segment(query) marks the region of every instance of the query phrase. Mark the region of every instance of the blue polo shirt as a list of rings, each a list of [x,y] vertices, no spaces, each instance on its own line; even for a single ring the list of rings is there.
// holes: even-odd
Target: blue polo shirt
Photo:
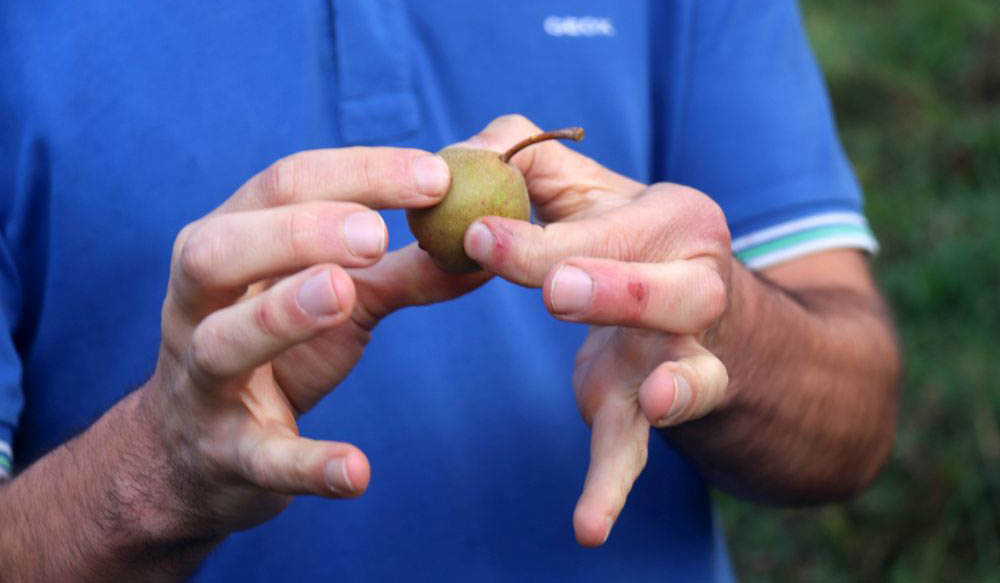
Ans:
[[[795,3],[703,0],[493,2],[377,0],[74,2],[37,1],[0,5],[0,403],[0,471],[15,473],[89,425],[117,400],[148,378],[155,364],[172,241],[181,227],[212,210],[250,176],[280,157],[303,149],[371,144],[437,149],[474,133],[497,115],[519,111],[544,128],[583,124],[589,139],[574,147],[612,169],[644,182],[669,180],[695,186],[716,199],[727,213],[738,258],[756,268],[829,247],[875,248],[860,210],[860,193],[838,143],[822,81],[807,45]],[[538,293],[497,280],[469,295],[445,304],[402,310],[379,325],[360,364],[336,391],[300,420],[303,435],[354,442],[371,457],[371,489],[358,501],[298,498],[285,513],[263,526],[228,537],[194,578],[199,581],[545,580],[730,581],[732,576],[705,482],[663,439],[651,439],[649,460],[607,545],[594,551],[576,546],[570,520],[587,466],[589,431],[579,418],[569,385],[573,360],[586,328],[549,318]],[[412,240],[400,211],[386,212],[392,248]]]

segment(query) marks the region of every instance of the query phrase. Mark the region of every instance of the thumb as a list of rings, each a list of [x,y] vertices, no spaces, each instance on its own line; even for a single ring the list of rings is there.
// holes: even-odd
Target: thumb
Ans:
[[[237,468],[243,478],[260,487],[278,493],[289,495],[311,494],[335,498],[357,497],[366,490],[370,479],[370,467],[366,456],[354,446],[346,443],[313,440],[297,436],[265,431],[256,439],[245,439],[238,453]]]
[[[354,280],[358,301],[366,313],[361,315],[372,319],[363,323],[369,330],[382,318],[394,311],[405,307],[449,300],[474,290],[489,280],[491,274],[482,271],[466,274],[453,274],[444,272],[435,265],[428,254],[414,243],[387,254],[375,265],[367,268],[347,270]]]
[[[688,336],[674,360],[662,363],[644,380],[639,389],[639,403],[643,413],[654,427],[672,426],[704,416],[721,403],[725,396],[728,385],[728,374],[724,364],[714,355],[695,340],[694,336]]]

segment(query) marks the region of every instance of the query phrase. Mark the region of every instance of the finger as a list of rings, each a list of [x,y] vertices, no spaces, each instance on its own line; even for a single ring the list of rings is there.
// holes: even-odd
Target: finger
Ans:
[[[488,281],[491,275],[485,272],[458,275],[442,272],[416,244],[411,245],[388,254],[376,265],[368,268],[348,270],[354,282],[357,295],[354,312],[349,323],[326,331],[304,343],[292,347],[272,362],[274,374],[294,408],[300,412],[308,411],[353,367],[370,332],[379,320],[397,309],[447,300],[468,292]]]
[[[222,214],[206,218],[186,235],[184,241],[176,249],[170,290],[172,297],[184,311],[196,316],[231,302],[237,296],[242,294],[246,286],[254,282],[294,272],[307,266],[322,263],[334,263],[346,266],[360,266],[373,264],[385,251],[388,238],[385,224],[379,214],[356,203],[313,202],[272,209]]]
[[[663,363],[653,370],[639,387],[639,401],[643,414],[654,427],[672,426],[704,416],[721,403],[725,396],[728,383],[728,374],[722,362],[692,337],[688,337],[675,360]]]
[[[688,188],[667,184],[657,184],[649,188],[626,205],[618,206],[598,215],[552,223],[543,227],[503,217],[484,217],[472,223],[464,235],[464,248],[467,254],[485,268],[507,279],[523,285],[541,287],[546,274],[558,263],[573,256],[597,257],[632,262],[658,262],[699,257],[728,257],[730,252],[728,230],[722,210],[705,195]]]
[[[364,493],[370,480],[370,465],[365,455],[353,445],[343,443],[320,441],[279,433],[265,432],[256,439],[245,439],[239,444],[237,469],[243,478],[260,487],[275,492],[288,495],[312,494],[334,498],[354,497]]]
[[[532,287],[542,287],[547,274],[556,263],[571,256],[588,255],[601,255],[603,243],[595,221],[575,221],[571,223],[554,223],[544,226],[498,217],[485,217],[474,222],[466,231],[463,242],[467,255],[489,271],[521,285]]]
[[[187,368],[195,383],[204,387],[214,387],[244,375],[291,347],[344,322],[354,307],[355,291],[352,281],[342,268],[331,264],[315,267],[280,281],[265,292],[211,314],[198,324],[191,337],[186,358]]]
[[[607,217],[553,223],[543,226],[501,217],[485,217],[472,223],[465,233],[463,242],[466,253],[484,268],[515,283],[531,287],[542,287],[548,273],[560,262],[575,256],[602,257],[624,261],[650,261],[656,258],[641,258],[640,237],[650,238],[661,229],[661,225],[654,222],[645,231],[643,225],[620,227],[620,221]]]
[[[518,167],[524,176],[532,202],[540,219],[547,222],[558,220],[583,211],[595,204],[602,205],[610,202],[608,198],[629,197],[642,189],[643,185],[608,169],[589,158],[572,150],[559,141],[542,142],[522,150],[511,158],[511,163]],[[522,115],[505,115],[494,120],[478,134],[463,143],[467,146],[478,147],[503,152],[524,139],[542,132],[543,130]]]
[[[350,148],[313,150],[296,153],[279,160],[249,180],[214,212],[220,213],[267,208],[315,200],[331,200],[356,202],[372,208],[417,208],[435,204],[447,191],[450,181],[450,174],[443,158],[424,151],[411,149],[354,147]]]
[[[556,266],[546,278],[542,293],[549,311],[559,319],[594,324],[647,328],[678,334],[700,333],[712,325],[721,317],[727,302],[725,285],[720,276],[707,265],[701,262],[679,260],[663,263],[630,263],[604,259],[574,258]]]
[[[342,324],[326,330],[305,342],[292,346],[271,361],[273,377],[296,415],[301,415],[310,410],[345,379],[361,358],[371,335],[370,329],[358,322],[360,309],[356,301],[355,314]]]
[[[634,402],[618,402],[608,399],[595,414],[593,421],[591,444],[591,458],[582,494],[575,508],[573,520],[577,540],[582,546],[591,547],[599,546],[606,541],[633,485],[646,463],[648,449],[649,423],[634,406]]]
[[[437,267],[426,252],[414,243],[386,255],[372,267],[348,271],[355,281],[359,299],[359,309],[364,309],[363,319],[371,326],[390,313],[404,307],[428,304],[452,299],[473,290],[488,281],[492,275],[483,271],[464,274],[447,273]]]

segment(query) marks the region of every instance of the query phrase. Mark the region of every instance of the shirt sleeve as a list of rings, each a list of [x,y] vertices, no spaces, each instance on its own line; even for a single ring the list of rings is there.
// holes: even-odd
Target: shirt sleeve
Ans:
[[[5,238],[0,235],[0,478],[9,478],[13,471],[12,438],[23,403],[23,395],[21,387],[21,362],[14,340],[14,329],[16,325],[20,295],[17,282],[16,273]]]
[[[734,254],[749,267],[758,269],[823,249],[852,247],[875,253],[877,245],[862,212],[862,194],[837,136],[826,88],[807,40],[796,1],[755,2],[750,0],[710,2],[691,0],[681,18],[683,37],[672,42],[683,74],[663,81],[662,104],[669,132],[663,152],[667,179],[695,187],[713,197],[725,211],[729,222]]]
[[[11,21],[6,4],[0,8],[0,75],[6,81],[0,88],[0,189],[0,479],[10,477],[13,472],[13,458],[12,449],[13,437],[24,402],[22,383],[22,362],[15,343],[15,332],[20,320],[22,297],[21,287],[9,235],[14,221],[18,170],[20,158],[18,151],[23,119],[15,105],[24,89],[18,71],[21,61],[14,57],[10,48],[12,34],[6,25]]]

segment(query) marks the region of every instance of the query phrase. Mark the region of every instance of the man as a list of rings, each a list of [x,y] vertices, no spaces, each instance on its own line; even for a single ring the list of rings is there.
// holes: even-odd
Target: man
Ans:
[[[891,445],[897,360],[889,322],[860,252],[875,247],[860,214],[860,197],[835,137],[823,91],[792,3],[682,2],[644,5],[480,6],[337,0],[296,4],[256,2],[210,11],[201,4],[4,6],[3,175],[3,422],[19,471],[1,491],[0,562],[11,580],[197,580],[348,579],[730,580],[705,481],[769,502],[805,503],[847,498],[872,479]],[[433,152],[505,110],[528,115],[500,117],[468,142],[499,151],[538,130],[579,123],[589,130],[580,155],[557,143],[540,144],[512,160],[524,172],[540,226],[486,217],[466,231],[465,248],[487,273],[444,275],[412,244],[388,252],[388,240],[409,241],[401,214],[368,210],[432,206],[447,189],[449,175]]]

